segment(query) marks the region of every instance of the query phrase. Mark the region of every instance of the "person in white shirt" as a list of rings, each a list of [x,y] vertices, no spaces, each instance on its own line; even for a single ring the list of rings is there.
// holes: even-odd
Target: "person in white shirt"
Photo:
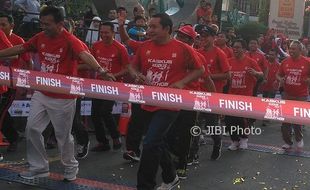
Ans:
[[[100,17],[96,16],[92,19],[92,21],[88,30],[87,35],[85,41],[89,47],[94,43],[98,41],[100,39],[99,34],[99,28],[101,20]]]
[[[110,21],[114,24],[115,40],[118,40],[116,41],[121,42],[120,34],[118,32],[119,25],[118,24],[118,17],[117,19]],[[118,7],[117,10],[117,14],[122,16],[122,18],[126,18],[127,16],[127,12],[126,8],[122,7]],[[127,26],[130,21],[126,19],[125,22],[125,28],[127,28]]]

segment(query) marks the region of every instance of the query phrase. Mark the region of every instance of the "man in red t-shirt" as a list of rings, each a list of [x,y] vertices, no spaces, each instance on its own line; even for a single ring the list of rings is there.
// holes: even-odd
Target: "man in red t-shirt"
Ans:
[[[16,45],[24,44],[26,42],[21,37],[13,33],[14,26],[14,20],[12,16],[7,14],[0,14],[0,27],[6,35],[8,39],[14,47]],[[27,53],[25,53],[21,55],[16,59],[12,60],[10,64],[11,67],[19,68],[22,67],[27,68],[31,68],[31,58],[29,54]]]
[[[221,49],[226,55],[228,59],[233,57],[233,52],[231,48],[227,46],[228,40],[226,36],[226,33],[224,32],[219,32],[217,35],[217,37],[215,41],[215,45]],[[229,79],[226,84],[223,88],[223,93],[227,93],[228,92],[229,84]]]
[[[215,45],[221,49],[226,55],[228,59],[233,57],[233,52],[231,48],[227,46],[227,41],[226,34],[223,32],[219,32],[217,35],[217,37],[215,41]]]
[[[279,71],[277,75],[277,79],[281,82],[284,88],[284,92],[283,99],[289,100],[306,101],[309,94],[310,76],[310,62],[308,58],[302,56],[302,46],[301,42],[297,41],[293,41],[290,45],[289,52],[290,56],[282,62]],[[283,149],[288,150],[292,148],[293,143],[292,139],[292,135],[291,131],[293,126],[296,142],[296,147],[299,152],[303,149],[304,144],[303,140],[302,127],[301,125],[293,124],[283,123],[281,128],[282,134],[283,139],[285,143],[282,147]]]
[[[228,79],[230,79],[230,69],[227,57],[223,51],[219,48],[214,45],[215,35],[216,37],[216,32],[210,27],[206,25],[196,25],[196,30],[200,35],[201,49],[197,50],[200,53],[205,57],[206,63],[205,67],[209,69],[211,78],[214,82],[216,88],[216,92],[223,93],[223,89]],[[219,114],[213,114],[202,112],[199,115],[199,121],[205,121],[205,127],[215,126],[219,126]],[[213,150],[211,156],[211,160],[216,160],[220,158],[222,145],[221,135],[211,135],[214,142],[213,146]],[[203,87],[201,91],[206,91]]]
[[[187,167],[188,163],[192,163],[194,158],[191,147],[193,141],[199,141],[199,136],[195,137],[191,135],[190,130],[192,127],[196,125],[197,111],[181,110],[177,118],[170,129],[167,136],[167,140],[169,145],[169,149],[177,158],[175,162],[176,164],[177,174],[180,179],[187,179]],[[200,91],[201,86],[209,92],[215,92],[215,87],[210,75],[209,69],[206,69],[204,75],[197,80],[189,84],[186,88],[190,90]],[[175,40],[176,39],[191,46],[192,46],[197,35],[192,26],[188,25],[179,28],[176,32]],[[201,63],[205,63],[206,61],[203,55],[198,52],[196,52],[200,59]],[[195,157],[195,161],[198,161],[198,157]]]
[[[127,71],[127,67],[129,62],[128,57],[129,56],[125,47],[120,43],[113,38],[115,34],[114,29],[114,24],[109,22],[101,23],[100,30],[100,36],[102,40],[93,44],[92,53],[100,65],[114,75],[118,82],[122,82],[122,78]],[[106,126],[108,129],[113,141],[113,149],[116,150],[121,148],[120,135],[117,129],[116,123],[114,120],[112,113],[113,106],[115,103],[114,101],[97,99],[92,99],[92,118],[95,129],[96,138],[98,142],[98,144],[90,150],[95,151],[105,151],[110,150],[109,140],[106,137],[105,130],[102,126]],[[98,76],[96,77],[99,79],[102,77]]]
[[[148,32],[150,40],[143,43],[136,53],[136,58],[132,66],[130,64],[130,72],[136,77],[136,81],[147,85],[174,88],[184,88],[191,82],[199,78],[204,72],[204,68],[201,64],[193,48],[177,40],[171,39],[172,28],[173,24],[171,18],[166,14],[156,14],[150,19]],[[179,184],[179,180],[170,157],[170,153],[167,149],[164,139],[171,124],[176,118],[178,114],[178,109],[174,108],[142,105],[143,112],[144,117],[148,124],[148,130],[144,139],[143,145],[143,149],[138,172],[138,179],[137,190],[152,189],[156,186],[156,176],[159,165],[164,169],[162,173],[163,183],[158,189],[171,189]]]
[[[2,124],[2,128],[1,130],[4,135],[7,139],[10,144],[7,148],[7,152],[12,152],[16,151],[17,147],[17,144],[19,136],[18,133],[13,126],[14,126],[13,122],[14,122],[9,113],[8,110],[16,96],[16,89],[14,88],[10,88],[7,93],[4,94],[5,98],[7,101],[3,104],[4,108],[3,112],[0,114],[5,116],[4,117]],[[20,37],[17,35],[13,33],[14,24],[14,20],[12,16],[6,14],[0,13],[0,27],[3,31],[12,45],[16,45],[23,44],[24,40]],[[10,62],[9,66],[17,68],[21,68],[21,63],[27,63],[28,67],[27,68],[31,65],[31,60],[29,54],[25,53],[16,59],[12,59]],[[18,90],[22,90],[24,89],[20,89]]]
[[[249,51],[247,52],[246,53],[247,56],[256,61],[262,71],[263,71],[264,77],[257,81],[257,84],[254,89],[253,94],[255,97],[257,94],[257,92],[259,87],[264,79],[266,79],[268,74],[268,63],[266,59],[264,54],[260,51],[258,49],[258,40],[256,39],[250,39],[249,42],[248,47],[249,45]]]
[[[73,119],[75,111],[75,95],[58,94],[44,91],[35,91],[30,102],[32,106],[29,115],[26,128],[27,148],[27,158],[29,165],[29,170],[21,173],[20,177],[27,179],[33,179],[37,177],[47,177],[49,174],[49,166],[43,140],[42,133],[50,122],[52,121],[61,156],[61,161],[65,167],[64,174],[64,179],[70,181],[75,180],[78,172],[78,163],[74,156],[74,142],[71,133]],[[99,72],[108,79],[115,80],[114,76],[108,73],[105,69],[101,67],[95,59],[87,50],[77,38],[64,29],[64,17],[61,10],[52,6],[47,6],[40,13],[40,20],[43,31],[31,38],[27,43],[0,51],[0,57],[5,57],[20,54],[27,52],[34,52],[38,53],[39,60],[41,64],[41,71],[45,72],[61,74],[73,76],[77,73],[77,60],[80,59]]]
[[[228,60],[231,67],[231,78],[230,87],[228,93],[230,94],[248,96],[253,96],[253,90],[255,86],[257,79],[261,78],[263,74],[261,70],[256,61],[250,58],[244,54],[246,46],[245,40],[235,40],[232,47],[233,49],[234,57]],[[244,133],[245,129],[249,127],[247,121],[248,119],[241,117],[229,116],[225,116],[225,122],[226,126],[230,129],[230,133],[232,142],[228,149],[231,150],[243,149],[247,149],[248,145],[248,136]],[[240,127],[243,132],[236,131],[232,131],[232,126],[236,126]]]
[[[263,93],[263,97],[268,98],[274,98],[276,93],[279,89],[279,82],[277,81],[276,74],[278,73],[280,66],[279,62],[277,60],[277,50],[275,49],[270,49],[267,56],[268,66],[268,73],[267,77],[263,82],[260,89]]]
[[[6,97],[5,94],[8,90],[7,86],[1,85],[0,86],[0,111],[1,115],[6,112],[7,98],[4,97]],[[4,32],[0,29],[0,50],[3,49],[10,47],[12,47],[12,45],[7,38]],[[0,66],[5,64],[5,63],[10,61],[2,58],[0,61]],[[0,152],[0,160],[3,160],[3,156]]]
[[[263,94],[263,97],[266,98],[275,98],[276,93],[279,89],[279,83],[276,77],[277,72],[278,73],[280,66],[279,62],[277,60],[277,50],[275,49],[270,49],[267,55],[268,67],[268,73],[267,78],[263,81],[261,87],[260,85],[260,90]],[[263,120],[262,125],[265,126],[267,121]]]
[[[11,42],[10,42],[5,34],[1,28],[0,31],[0,50],[10,47],[12,47],[12,46]],[[0,58],[0,65],[4,66],[8,66],[10,62],[10,59],[6,58]],[[8,91],[7,86],[1,85],[0,86],[0,95]]]

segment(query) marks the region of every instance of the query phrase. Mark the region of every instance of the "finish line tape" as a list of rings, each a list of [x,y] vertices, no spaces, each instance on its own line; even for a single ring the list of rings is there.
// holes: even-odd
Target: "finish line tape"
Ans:
[[[306,125],[310,125],[310,102],[273,99],[216,93],[203,92],[151,86],[130,84],[98,80],[73,77],[56,74],[16,69],[0,66],[0,84],[17,87],[27,88],[42,91],[64,94],[69,94],[94,98],[112,100],[157,106],[165,108],[169,108],[207,112],[228,115],[265,120],[273,120],[290,123]]]

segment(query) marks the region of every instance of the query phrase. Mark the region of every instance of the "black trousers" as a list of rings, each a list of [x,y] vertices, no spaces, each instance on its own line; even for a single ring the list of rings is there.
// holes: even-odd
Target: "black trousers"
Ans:
[[[186,169],[187,167],[187,162],[190,149],[191,140],[193,136],[192,136],[190,131],[192,127],[196,124],[197,112],[193,111],[191,111],[181,110],[177,118],[168,132],[167,139],[169,150],[173,154],[178,158],[178,160],[176,164],[176,168],[179,169]]]
[[[110,142],[109,141],[106,137],[106,133],[104,128],[105,126],[108,130],[113,140],[114,139],[121,137],[120,136],[116,123],[112,114],[113,104],[114,106],[114,101],[97,99],[93,99],[92,102],[92,119],[95,129],[96,138],[99,143],[107,144]]]
[[[153,112],[149,112],[145,111],[145,116],[143,119],[147,120],[149,124],[147,132],[143,142],[143,149],[138,172],[137,185],[137,190],[153,190],[156,185],[156,176],[159,166],[162,168],[162,177],[164,183],[171,183],[174,179],[176,177],[176,173],[174,165],[172,162],[165,138],[172,124],[178,116],[178,112],[174,111],[164,110],[160,110]]]
[[[248,135],[240,131],[233,129],[233,127],[238,127],[243,130],[249,127],[249,122],[247,118],[238,117],[232,116],[225,116],[225,123],[227,127],[230,134],[231,140],[234,141],[239,141],[241,137],[242,138],[248,138]]]
[[[217,114],[207,113],[203,112],[199,112],[198,115],[198,119],[197,124],[202,128],[200,129],[204,129],[209,126],[211,127],[220,125],[219,124],[219,115]],[[196,155],[198,154],[199,148],[199,136],[195,136],[197,137],[193,137],[191,144],[190,152],[189,153],[189,157],[192,158]],[[217,135],[213,134],[211,137],[213,141],[213,147],[216,148],[220,148],[221,146],[221,139],[222,139],[221,135]]]
[[[76,102],[76,111],[74,117],[72,130],[76,137],[77,144],[82,145],[87,145],[89,141],[89,138],[88,133],[85,127],[82,122],[82,119],[80,111],[81,111],[81,98],[78,98]]]
[[[17,142],[19,137],[19,135],[15,128],[14,127],[14,120],[10,115],[8,111],[8,110],[12,104],[16,96],[16,90],[14,89],[9,89],[9,91],[1,95],[0,105],[1,121],[0,121],[2,125],[1,131],[3,134],[7,139],[9,143]]]
[[[145,114],[144,113],[145,111],[141,109],[141,105],[139,104],[132,104],[132,113],[130,121],[128,125],[128,129],[126,139],[126,149],[129,151],[133,151],[139,156],[141,152],[140,150],[140,146],[142,139],[142,138],[146,131],[148,126],[147,121],[144,117]]]

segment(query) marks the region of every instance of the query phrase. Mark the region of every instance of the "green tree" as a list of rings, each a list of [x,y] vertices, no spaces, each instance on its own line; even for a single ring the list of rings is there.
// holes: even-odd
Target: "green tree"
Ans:
[[[258,15],[259,17],[259,22],[263,24],[268,25],[269,14],[270,6],[270,0],[260,0],[259,11]]]
[[[78,16],[83,12],[86,10],[87,6],[90,6],[92,2],[91,0],[66,0],[65,3],[67,14],[68,16],[72,16],[73,17]]]
[[[249,22],[245,24],[244,24],[237,28],[237,31],[238,35],[242,36],[243,39],[247,41],[249,41],[251,39],[260,37],[259,36],[259,34],[265,34],[268,28],[264,24],[257,22]]]

